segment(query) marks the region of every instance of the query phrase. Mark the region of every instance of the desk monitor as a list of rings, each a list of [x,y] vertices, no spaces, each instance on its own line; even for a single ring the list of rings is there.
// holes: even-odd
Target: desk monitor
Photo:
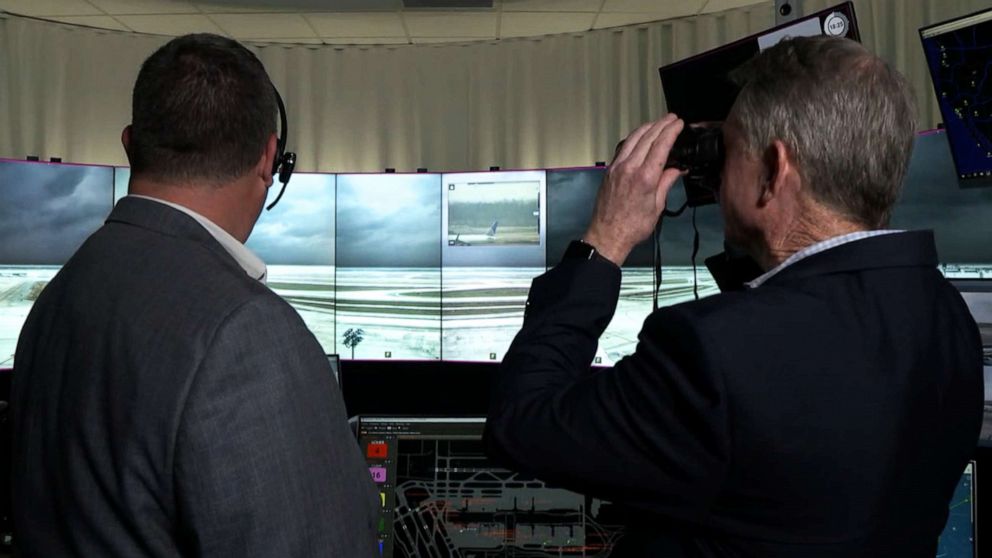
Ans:
[[[534,478],[493,466],[484,454],[481,441],[485,418],[398,417],[364,416],[358,419],[358,439],[373,478],[380,490],[381,513],[377,522],[380,556],[395,558],[421,556],[607,556],[623,533],[612,506],[608,503],[550,486]]]
[[[958,288],[978,325],[981,337],[983,350],[984,382],[984,397],[985,401],[983,423],[978,445],[985,447],[992,447],[992,280],[952,280],[951,282]]]
[[[946,525],[938,540],[937,558],[977,558],[979,555],[977,551],[978,545],[976,538],[976,507],[977,465],[974,460],[967,464],[949,505],[949,512]]]

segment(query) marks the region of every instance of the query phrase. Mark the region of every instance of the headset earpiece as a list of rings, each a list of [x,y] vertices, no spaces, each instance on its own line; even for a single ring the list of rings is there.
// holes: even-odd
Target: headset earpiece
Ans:
[[[277,143],[277,150],[272,169],[273,179],[274,181],[277,177],[282,186],[277,198],[265,209],[270,210],[280,201],[283,194],[295,168],[296,156],[295,152],[286,152],[288,130],[287,115],[283,101],[277,89],[272,85],[280,116],[280,131]]]

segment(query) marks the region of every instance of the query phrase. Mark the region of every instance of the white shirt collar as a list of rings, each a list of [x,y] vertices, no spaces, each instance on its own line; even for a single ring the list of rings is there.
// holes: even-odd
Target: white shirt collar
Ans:
[[[801,260],[813,255],[841,245],[871,237],[904,232],[903,230],[874,230],[870,231],[861,231],[837,236],[811,245],[795,253],[780,264],[752,281],[744,284],[750,288],[757,288],[774,276],[789,266]]]
[[[266,283],[267,268],[264,262],[243,244],[219,226],[204,216],[184,206],[157,198],[141,195],[129,194],[128,197],[138,198],[157,202],[171,207],[188,215],[198,222],[234,259],[249,276],[263,283]]]

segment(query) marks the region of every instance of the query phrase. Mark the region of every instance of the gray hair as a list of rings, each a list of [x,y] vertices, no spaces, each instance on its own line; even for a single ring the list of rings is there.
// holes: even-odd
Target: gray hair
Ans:
[[[888,225],[892,207],[898,199],[911,152],[916,125],[915,99],[904,77],[858,43],[847,39],[820,36],[785,39],[731,73],[731,79],[742,88],[728,119],[741,129],[748,152],[760,155],[776,138],[784,143],[796,160],[802,180],[816,201],[869,229]]]

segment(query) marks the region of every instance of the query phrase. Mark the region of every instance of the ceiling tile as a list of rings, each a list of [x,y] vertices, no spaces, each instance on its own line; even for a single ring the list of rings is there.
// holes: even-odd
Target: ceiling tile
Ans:
[[[442,12],[404,12],[403,16],[406,22],[408,31],[411,36],[434,38],[495,38],[496,34],[497,16],[496,12],[484,13]]]
[[[768,0],[708,0],[706,4],[703,7],[701,13],[711,13],[723,11],[740,7],[766,3]],[[768,10],[774,10],[770,5]]]
[[[116,16],[120,22],[137,32],[176,36],[192,33],[208,33],[223,34],[222,30],[215,25],[210,19],[203,15],[176,14],[178,15],[128,15]]]
[[[132,30],[123,25],[112,17],[108,16],[64,16],[60,17],[51,17],[50,20],[76,25],[80,25],[98,28],[125,31],[130,31]]]
[[[654,13],[601,13],[596,19],[593,28],[598,29],[638,24],[639,23],[646,23],[666,19]]]
[[[602,0],[503,0],[502,7],[503,12],[596,12],[598,13],[602,4]]]
[[[500,37],[522,37],[586,31],[590,29],[596,17],[596,13],[539,13],[517,12],[503,12],[500,29]]]
[[[200,0],[196,2],[202,10],[207,13],[297,12],[299,13],[321,11],[331,12],[336,11],[395,11],[403,8],[402,0]]]
[[[105,15],[96,8],[83,0],[0,0],[0,9],[15,14],[31,16],[64,16],[87,15]]]
[[[300,37],[316,37],[312,29],[301,15],[295,14],[212,14],[211,18],[219,26],[233,37],[275,38]]]
[[[246,38],[238,37],[239,42],[252,43],[263,43],[267,45],[276,44],[289,44],[320,45],[325,43],[320,38],[301,38],[297,37],[283,38],[272,38],[268,37],[258,38]]]
[[[408,44],[409,40],[404,37],[348,37],[332,38],[324,38],[324,44],[341,45],[389,45]]]
[[[478,37],[411,37],[411,42],[414,44],[428,44],[451,43],[461,43],[478,42],[482,40]]]
[[[178,14],[201,13],[191,2],[174,0],[88,0],[95,6],[110,15],[129,14]]]
[[[685,0],[662,2],[655,0],[606,0],[602,9],[602,13],[624,12],[639,13],[649,13],[656,14],[655,19],[664,19],[697,14],[703,6],[706,0]]]
[[[405,39],[406,33],[398,12],[346,13],[322,13],[304,14],[320,37],[401,37]]]
[[[295,12],[299,9],[292,7],[274,5],[262,6],[246,6],[231,4],[218,4],[203,2],[197,2],[196,6],[204,13],[212,14],[217,13],[278,13]]]

